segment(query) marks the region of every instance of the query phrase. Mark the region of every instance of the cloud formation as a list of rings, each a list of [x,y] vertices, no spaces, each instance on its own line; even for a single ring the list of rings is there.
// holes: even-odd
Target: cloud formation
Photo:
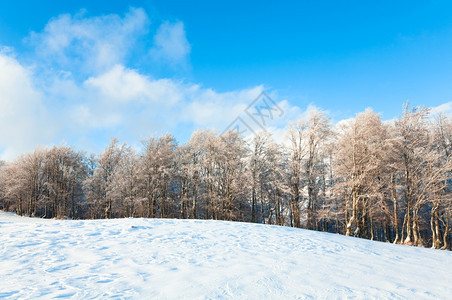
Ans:
[[[101,152],[112,135],[130,144],[138,143],[142,139],[149,136],[172,132],[179,138],[178,134],[181,130],[189,133],[199,128],[213,129],[220,133],[245,109],[252,100],[264,90],[264,86],[258,86],[247,89],[220,93],[196,84],[165,78],[155,79],[119,64],[115,65],[96,76],[91,76],[80,82],[70,76],[54,75],[47,79],[53,81],[50,85],[37,87],[33,84],[41,74],[34,73],[11,56],[1,55],[0,60],[1,77],[0,92],[4,96],[0,101],[1,120],[0,125],[4,129],[0,135],[0,159],[10,160],[20,153],[31,150],[37,146],[65,142],[87,151]]]
[[[30,145],[48,142],[53,133],[42,101],[43,97],[42,93],[34,88],[32,83],[31,74],[27,69],[22,66],[13,58],[0,53],[0,147],[3,148],[0,158],[10,158],[22,152],[31,150]],[[42,124],[47,130],[42,130]]]
[[[133,48],[138,38],[146,34],[150,23],[147,15],[142,8],[132,8],[122,17],[115,14],[93,17],[86,17],[84,10],[75,15],[64,14],[50,20],[41,33],[33,32],[28,40],[35,47],[37,56],[45,61],[46,65],[69,71],[91,73],[105,70],[119,63],[124,63],[125,58]]]
[[[149,36],[151,22],[143,9],[133,8],[123,16],[109,15],[90,17],[83,11],[75,15],[64,14],[51,19],[41,32],[33,32],[27,40],[32,49],[31,66],[16,57],[13,50],[5,48],[0,57],[0,125],[2,129],[0,136],[0,159],[10,160],[22,152],[29,151],[38,146],[56,144],[64,142],[90,152],[101,152],[112,135],[132,145],[149,136],[172,132],[179,139],[188,139],[191,132],[199,128],[213,129],[220,133],[265,89],[260,85],[245,89],[220,93],[198,84],[167,78],[156,78],[128,66],[127,57],[133,53],[134,45],[138,40],[149,38],[150,47],[143,55],[151,55],[152,59],[171,66],[188,64],[190,49],[183,22],[164,22],[157,28],[154,36]],[[291,110],[290,105],[286,102],[287,110]]]
[[[134,52],[134,44],[143,39],[149,39],[149,45],[141,54],[143,59],[150,59],[171,66],[188,64],[191,49],[182,22],[159,24],[154,36],[150,35],[151,23],[145,11],[139,8],[132,8],[124,16],[112,15],[89,17],[83,12],[76,15],[64,14],[51,19],[42,31],[32,33],[28,40],[33,55],[26,61],[12,50],[0,46],[0,159],[10,160],[19,154],[31,150],[40,145],[50,145],[65,142],[79,149],[98,153],[103,150],[112,136],[133,145],[146,137],[170,132],[183,142],[198,128],[213,129],[220,133],[238,117],[246,117],[243,112],[253,100],[267,88],[261,85],[225,92],[219,92],[196,83],[170,78],[154,78],[151,74],[132,67],[128,59]],[[284,111],[284,115],[270,122],[267,127],[280,141],[284,135],[284,129],[290,121],[306,116],[316,106],[310,106],[306,109],[291,105],[287,100],[281,99],[274,90],[270,95]],[[451,110],[451,104],[447,103],[434,109],[435,112]]]
[[[452,102],[447,102],[445,103],[435,107],[432,107],[430,112],[432,115],[437,114],[443,114],[450,117],[451,115],[452,117]]]
[[[148,34],[152,31],[151,23],[145,11],[139,8],[132,8],[123,16],[113,14],[93,17],[82,11],[76,15],[64,14],[51,19],[42,31],[33,32],[26,40],[32,54],[28,59],[19,59],[12,49],[4,47],[0,54],[0,96],[0,159],[10,160],[21,153],[32,150],[38,146],[65,143],[87,151],[100,153],[113,135],[130,144],[137,144],[140,140],[149,136],[171,132],[181,141],[187,140],[192,131],[200,128],[216,130],[219,134],[228,127],[265,88],[261,85],[222,93],[195,83],[169,78],[155,78],[150,74],[129,66],[128,57],[135,55],[134,45],[143,40],[149,40],[148,48],[141,52],[142,59],[150,59],[159,65],[166,64],[171,67],[188,64],[191,48],[182,22],[164,22],[156,26],[155,35]],[[287,112],[287,116],[293,117],[302,112],[285,101],[280,103]],[[268,125],[271,130],[287,125],[287,121],[278,120]]]
[[[186,36],[183,22],[178,22],[174,23],[164,22],[158,29],[154,37],[154,45],[150,51],[152,58],[159,60],[163,60],[173,65],[176,64],[185,63],[190,52],[191,48]]]

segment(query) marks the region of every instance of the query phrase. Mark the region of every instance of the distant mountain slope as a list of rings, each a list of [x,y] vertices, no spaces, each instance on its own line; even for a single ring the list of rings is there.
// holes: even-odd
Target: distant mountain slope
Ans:
[[[217,221],[154,219],[128,219],[69,221],[24,218],[0,211],[0,298],[73,297],[79,299],[98,297],[102,298],[193,299],[231,298],[236,299],[287,299],[302,298],[339,299],[353,297],[362,298],[403,299],[446,299],[452,295],[452,252],[387,244],[337,235],[284,227]]]

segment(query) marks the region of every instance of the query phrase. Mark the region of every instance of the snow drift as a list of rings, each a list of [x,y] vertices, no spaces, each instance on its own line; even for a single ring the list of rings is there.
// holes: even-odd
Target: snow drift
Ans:
[[[254,299],[324,298],[333,299],[350,298],[446,298],[452,295],[451,275],[452,252],[380,243],[337,235],[283,227],[242,223],[215,221],[156,219],[127,219],[71,221],[25,218],[0,212],[0,298],[49,298],[72,297],[80,299],[103,298],[209,299],[213,298]]]

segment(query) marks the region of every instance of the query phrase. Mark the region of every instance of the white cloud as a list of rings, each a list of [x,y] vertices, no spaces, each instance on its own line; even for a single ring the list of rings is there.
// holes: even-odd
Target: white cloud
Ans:
[[[244,110],[265,90],[264,86],[257,86],[246,89],[221,93],[199,85],[170,79],[154,79],[139,72],[118,64],[96,76],[92,76],[80,83],[64,74],[58,77],[52,77],[53,83],[50,87],[37,90],[30,84],[38,74],[32,74],[12,58],[3,55],[0,60],[1,74],[0,92],[5,96],[0,105],[2,114],[1,127],[9,129],[1,137],[0,147],[7,147],[1,158],[9,159],[24,151],[28,151],[39,145],[66,141],[80,149],[99,153],[105,146],[101,140],[108,142],[109,136],[114,136],[130,144],[136,144],[140,139],[153,135],[171,132],[179,138],[178,132],[186,131],[190,133],[199,128],[213,129],[218,133],[222,132],[239,116],[247,122],[253,122]],[[267,129],[279,143],[284,139],[285,128],[289,121],[306,117],[309,112],[317,108],[311,104],[305,111],[284,100],[277,103],[284,112],[283,116],[277,117],[269,122]],[[277,96],[270,94],[274,101]],[[44,97],[46,102],[41,102]]]
[[[137,71],[128,69],[121,65],[115,65],[113,68],[97,77],[91,77],[84,82],[85,87],[98,89],[102,96],[112,100],[122,101],[126,102],[133,101],[146,101],[172,103],[178,102],[183,96],[178,92],[179,88],[176,83],[168,79],[152,80],[148,77],[140,74]]]
[[[176,64],[185,63],[187,57],[190,52],[191,48],[189,43],[187,40],[183,22],[179,22],[173,23],[165,22],[158,28],[157,32],[154,37],[154,46],[151,50],[151,54],[155,59],[160,60],[164,60],[172,64]]]
[[[3,150],[0,154],[0,159],[10,159],[19,153],[32,150],[38,142],[46,143],[52,134],[52,129],[48,122],[46,111],[42,101],[42,94],[33,87],[31,77],[31,73],[16,60],[12,57],[0,54],[0,141],[0,146]]]
[[[33,67],[26,67],[17,60],[11,48],[0,47],[0,159],[11,159],[22,152],[29,151],[40,145],[58,144],[64,141],[78,149],[99,153],[112,135],[129,144],[136,144],[140,139],[153,135],[170,132],[180,139],[186,138],[197,128],[213,129],[220,133],[238,117],[246,117],[245,109],[265,89],[263,85],[221,93],[197,84],[169,78],[154,78],[138,70],[127,67],[126,58],[131,53],[134,41],[146,32],[149,21],[143,9],[132,9],[123,17],[112,15],[86,18],[82,12],[78,15],[61,15],[49,21],[42,32],[32,34],[31,39],[36,51]],[[157,59],[172,64],[185,64],[190,51],[190,46],[186,38],[183,24],[165,22],[159,28],[154,38],[154,46],[151,52]],[[304,111],[292,106],[286,100],[279,103],[285,112],[284,118],[271,121],[268,128],[275,132],[282,132],[288,118],[298,118]]]
[[[84,11],[74,16],[68,14],[64,14],[50,20],[41,33],[32,33],[30,39],[31,43],[36,46],[37,52],[41,58],[45,60],[47,64],[55,64],[60,68],[66,70],[75,69],[77,72],[82,71],[88,73],[106,69],[118,63],[123,63],[125,57],[132,48],[137,38],[147,30],[148,18],[144,10],[132,8],[123,18],[115,14],[95,17],[84,17]]]
[[[100,75],[90,77],[79,85],[74,79],[63,76],[53,78],[53,84],[48,88],[37,90],[32,86],[33,76],[39,76],[29,72],[14,59],[3,55],[0,60],[0,91],[4,96],[0,103],[1,127],[9,130],[2,131],[0,147],[7,147],[1,157],[8,160],[22,152],[31,150],[39,145],[67,141],[84,150],[99,152],[106,146],[96,142],[99,131],[106,140],[111,136],[115,136],[130,144],[135,144],[141,139],[150,135],[160,134],[168,131],[176,134],[183,127],[191,132],[198,128],[213,129],[221,134],[236,117],[247,117],[245,110],[252,101],[265,89],[262,85],[246,89],[221,93],[197,85],[169,79],[154,79],[121,65],[116,65]],[[269,128],[279,141],[288,118],[300,117],[306,114],[301,109],[291,106],[286,100],[277,104],[286,111],[284,121],[276,119],[269,124]],[[47,99],[45,103],[41,102],[43,98]]]
[[[222,93],[218,93],[211,89],[206,89],[198,88],[190,93],[191,98],[185,110],[182,115],[182,119],[192,122],[200,126],[211,128],[217,128],[218,131],[226,128],[228,124],[245,112],[246,107],[263,91],[264,87],[262,86],[257,86],[247,89]]]
[[[120,65],[116,65],[110,70],[96,77],[92,77],[86,80],[82,88],[88,93],[85,98],[90,100],[86,101],[75,108],[73,117],[79,119],[85,125],[99,126],[98,121],[95,125],[90,120],[95,116],[103,120],[114,120],[113,115],[121,114],[121,123],[104,123],[104,127],[111,127],[120,126],[132,135],[143,137],[152,133],[152,128],[159,130],[176,130],[182,123],[194,128],[216,128],[218,132],[226,128],[235,118],[240,115],[252,100],[264,90],[263,86],[242,90],[223,93],[219,93],[211,89],[206,89],[197,85],[169,79],[154,79]]]
[[[449,116],[452,115],[452,102],[447,102],[445,103],[435,107],[432,107],[430,113],[431,115],[440,114],[444,114]]]

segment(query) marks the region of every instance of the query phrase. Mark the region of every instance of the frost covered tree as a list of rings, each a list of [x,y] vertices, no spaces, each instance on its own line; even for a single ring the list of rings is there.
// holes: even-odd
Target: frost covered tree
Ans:
[[[254,136],[252,143],[252,151],[250,156],[249,165],[249,169],[251,185],[251,222],[257,222],[257,214],[258,210],[257,207],[259,200],[263,204],[263,200],[262,189],[263,181],[267,172],[267,167],[266,162],[267,158],[268,136],[265,132],[261,132]],[[263,210],[263,205],[261,205],[261,210]]]
[[[119,167],[124,152],[125,144],[119,146],[117,139],[111,139],[110,145],[100,155],[95,161],[96,167],[92,175],[86,179],[84,183],[86,199],[90,207],[90,214],[91,218],[98,218],[102,217],[107,218],[111,218],[114,216],[113,211],[113,204],[117,199],[114,190],[114,175]]]
[[[404,192],[405,208],[401,238],[403,243],[409,243],[413,242],[417,245],[420,241],[419,236],[419,226],[418,213],[423,204],[418,197],[420,192],[418,185],[422,179],[419,173],[423,171],[423,163],[428,147],[428,134],[425,119],[429,111],[423,108],[417,109],[418,108],[411,109],[406,105],[401,119],[397,121],[394,128],[398,137],[396,149],[400,167],[403,172],[403,179],[402,183]],[[404,233],[406,233],[406,237],[404,239]]]
[[[213,154],[212,160],[214,169],[215,180],[214,184],[215,194],[211,195],[214,197],[211,201],[214,217],[215,219],[236,220],[243,220],[245,217],[244,211],[248,208],[247,193],[246,188],[247,184],[245,172],[247,150],[243,138],[239,135],[237,131],[229,131],[214,139],[216,151]]]
[[[288,148],[288,153],[289,157],[288,162],[288,180],[290,188],[290,225],[296,227],[301,227],[301,216],[300,207],[303,197],[302,188],[303,184],[302,180],[303,170],[303,164],[304,160],[307,155],[307,146],[305,141],[307,126],[303,120],[299,120],[296,124],[291,124],[288,133],[290,144]]]
[[[211,188],[213,185],[211,162],[214,159],[210,156],[215,153],[208,150],[214,147],[211,143],[215,143],[215,137],[214,133],[210,131],[198,130],[193,133],[189,141],[184,145],[179,147],[179,163],[180,176],[181,198],[180,208],[182,218],[207,218],[206,210],[210,203],[210,197],[212,193]]]
[[[402,171],[400,175],[401,179],[400,184],[403,191],[404,213],[400,241],[407,244],[422,245],[424,242],[421,235],[421,214],[428,204],[433,204],[433,214],[435,215],[435,208],[438,204],[448,181],[448,173],[450,169],[450,159],[446,155],[446,151],[439,151],[439,147],[436,143],[430,127],[427,121],[429,110],[422,107],[410,108],[406,103],[402,117],[397,120],[394,127],[397,137],[395,149],[395,156],[398,160],[399,166]],[[438,241],[434,241],[435,246]]]
[[[5,191],[6,186],[5,185],[5,171],[4,173],[6,163],[4,161],[0,160],[0,209],[3,209],[8,210],[6,206]]]
[[[260,132],[254,136],[251,145],[251,150],[248,159],[248,173],[251,190],[251,222],[268,223],[273,224],[284,225],[284,218],[286,200],[285,193],[286,189],[285,176],[283,168],[283,154],[280,149],[280,147],[273,142],[269,133],[265,132]]]
[[[168,134],[159,138],[151,137],[144,141],[144,152],[141,159],[141,168],[140,175],[144,186],[142,188],[142,197],[145,198],[147,203],[146,212],[146,217],[157,217],[155,216],[166,217],[175,216],[175,212],[174,201],[170,201],[174,191],[173,187],[176,163],[175,158],[176,148],[177,144],[173,136]]]
[[[119,199],[118,211],[116,212],[119,216],[128,217],[133,217],[137,216],[137,210],[142,202],[142,198],[140,195],[140,186],[142,183],[140,176],[140,164],[141,162],[139,157],[131,147],[127,146],[123,148],[123,152],[118,163],[118,165],[113,174],[112,185],[112,199]]]
[[[13,208],[18,214],[23,215],[34,216],[37,212],[37,205],[42,195],[40,192],[43,188],[45,183],[43,179],[43,172],[42,168],[45,158],[45,154],[41,149],[37,149],[33,153],[25,154],[21,156],[13,162],[10,163],[5,166],[3,171],[4,185],[4,195],[8,202],[13,204]],[[10,204],[5,204],[8,209]]]
[[[307,190],[307,229],[315,229],[317,226],[316,213],[318,205],[318,199],[319,193],[325,180],[324,176],[325,170],[325,154],[326,146],[329,141],[331,134],[331,128],[330,121],[323,112],[315,110],[309,113],[306,124],[306,132],[307,156],[304,165],[306,186]]]
[[[380,188],[382,184],[381,180],[382,160],[384,154],[386,135],[386,130],[381,120],[380,116],[368,108],[366,111],[357,115],[355,119],[349,121],[341,126],[339,133],[335,163],[335,175],[338,182],[335,186],[336,193],[341,194],[345,202],[343,207],[345,226],[345,234],[363,237],[369,237],[373,234],[372,227],[373,216],[372,216],[375,198],[379,197]]]
[[[44,168],[45,185],[44,200],[46,203],[46,214],[49,213],[55,217],[77,217],[78,204],[83,196],[82,191],[82,185],[83,181],[86,177],[86,170],[84,162],[84,154],[76,152],[70,147],[61,146],[55,147],[46,152]],[[50,206],[50,211],[48,209]]]
[[[16,213],[22,215],[35,216],[38,212],[38,204],[42,199],[42,192],[46,183],[44,179],[43,166],[45,162],[45,151],[41,149],[36,149],[33,153],[25,154],[21,156],[13,162],[6,165],[4,171],[5,193],[5,197],[14,202]]]
[[[310,112],[305,120],[301,119],[295,124],[291,124],[288,133],[289,138],[288,157],[288,171],[291,201],[291,213],[294,227],[301,227],[301,219],[305,219],[307,228],[312,229],[316,227],[316,214],[318,195],[321,188],[325,170],[325,148],[331,136],[331,126],[329,120],[322,111],[314,110]],[[306,213],[302,218],[302,212]]]
[[[431,117],[428,110],[422,107],[410,108],[406,104],[400,119],[383,122],[378,114],[369,109],[346,121],[340,122],[333,130],[329,120],[322,111],[312,111],[304,118],[288,128],[288,140],[283,144],[277,144],[267,132],[257,133],[248,145],[236,130],[219,135],[205,130],[195,131],[186,144],[179,145],[171,134],[145,139],[141,149],[136,151],[114,139],[99,156],[87,156],[68,147],[39,148],[12,161],[0,164],[0,205],[5,210],[11,210],[22,215],[52,218],[173,217],[244,221],[307,228],[353,235],[358,237],[444,249],[451,248],[450,232],[452,217],[452,124],[446,116]]]
[[[439,115],[435,120],[433,127],[433,132],[432,151],[437,151],[438,159],[434,167],[440,169],[440,173],[439,173],[441,181],[433,185],[433,193],[431,193],[431,202],[430,225],[432,236],[432,247],[435,248],[447,249],[448,245],[448,239],[452,218],[452,201],[451,188],[449,184],[451,180],[451,173],[452,168],[451,164],[452,146],[452,123],[443,115]]]
[[[4,194],[7,210],[10,205],[15,209],[18,214],[32,216],[51,217],[79,217],[78,210],[83,197],[82,192],[82,183],[86,174],[82,154],[74,151],[69,147],[65,147],[61,146],[50,149],[37,149],[32,153],[24,154],[12,162],[7,164],[2,172],[2,176],[4,179]]]

